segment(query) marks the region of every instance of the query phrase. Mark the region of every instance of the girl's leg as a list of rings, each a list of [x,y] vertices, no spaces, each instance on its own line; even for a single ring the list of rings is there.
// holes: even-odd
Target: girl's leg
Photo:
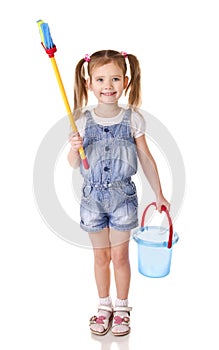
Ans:
[[[96,283],[99,297],[101,298],[105,298],[109,296],[110,286],[110,265],[111,255],[110,248],[109,233],[109,229],[107,228],[99,232],[94,233],[90,233],[89,237],[92,243],[94,255],[94,270]]]
[[[129,247],[130,231],[126,231],[122,232],[121,231],[111,230],[110,234],[111,244],[111,258],[113,263],[115,280],[117,292],[117,296],[116,300],[115,305],[117,311],[114,312],[114,317],[112,329],[113,334],[118,335],[128,334],[130,330],[129,321],[129,317],[128,298],[130,283],[131,276],[131,272],[129,258]]]
[[[108,330],[110,318],[112,314],[112,305],[110,295],[110,265],[111,257],[109,235],[109,229],[107,228],[102,231],[95,233],[90,233],[89,237],[92,243],[94,255],[94,269],[95,277],[99,298],[99,304],[103,307],[100,307],[96,315],[90,319],[90,328],[92,332],[99,335],[104,334]],[[107,307],[110,311],[107,311]]]
[[[129,289],[130,285],[131,272],[129,258],[129,247],[130,231],[119,231],[111,229],[110,233],[111,249],[111,257],[113,265],[114,271],[115,280],[117,292],[117,298],[124,300],[128,298]]]

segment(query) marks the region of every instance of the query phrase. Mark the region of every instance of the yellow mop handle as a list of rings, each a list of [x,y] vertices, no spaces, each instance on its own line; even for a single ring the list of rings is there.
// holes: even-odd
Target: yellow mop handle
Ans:
[[[71,111],[69,103],[67,97],[58,68],[57,64],[56,63],[55,57],[50,57],[50,58],[55,74],[57,80],[62,96],[70,122],[72,129],[74,132],[78,132],[77,126],[76,126],[73,115]],[[83,147],[80,147],[79,149],[79,153],[85,169],[88,169],[89,167],[86,157]]]
[[[50,58],[55,74],[57,80],[62,96],[66,109],[67,112],[69,117],[72,128],[74,132],[77,132],[77,128],[72,114],[68,100],[66,94],[63,83],[62,82],[61,77],[59,72],[58,67],[56,63],[55,57],[51,57],[53,58]]]

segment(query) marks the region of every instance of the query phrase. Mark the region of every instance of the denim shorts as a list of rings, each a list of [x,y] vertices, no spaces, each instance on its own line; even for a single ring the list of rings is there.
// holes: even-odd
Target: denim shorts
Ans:
[[[128,231],[138,226],[138,201],[135,184],[131,181],[125,182],[121,181],[110,184],[96,184],[84,183],[82,191],[82,197],[80,209],[81,221],[80,225],[82,229],[88,232],[97,232],[102,230],[107,227],[122,231]]]

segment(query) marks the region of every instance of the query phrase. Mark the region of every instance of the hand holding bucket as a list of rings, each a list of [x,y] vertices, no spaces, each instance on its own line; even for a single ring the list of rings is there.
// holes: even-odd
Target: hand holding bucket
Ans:
[[[151,206],[156,206],[156,202],[151,202],[145,209],[143,213],[141,223],[141,227],[134,231],[133,236],[138,245],[138,268],[139,272],[145,276],[150,277],[163,277],[169,274],[170,270],[172,255],[172,246],[178,241],[179,237],[176,231],[173,235],[173,229],[172,220],[168,210],[165,206],[162,206],[161,211],[165,213],[167,217],[169,226],[168,229],[160,226],[144,226],[146,214]]]

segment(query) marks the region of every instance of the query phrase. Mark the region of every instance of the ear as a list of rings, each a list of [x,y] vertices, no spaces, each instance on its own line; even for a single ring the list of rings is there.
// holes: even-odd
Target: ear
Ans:
[[[128,85],[128,83],[129,79],[128,76],[125,76],[124,83],[124,88],[125,90]]]
[[[86,85],[87,89],[92,91],[91,85],[91,81],[89,77],[86,81]]]

